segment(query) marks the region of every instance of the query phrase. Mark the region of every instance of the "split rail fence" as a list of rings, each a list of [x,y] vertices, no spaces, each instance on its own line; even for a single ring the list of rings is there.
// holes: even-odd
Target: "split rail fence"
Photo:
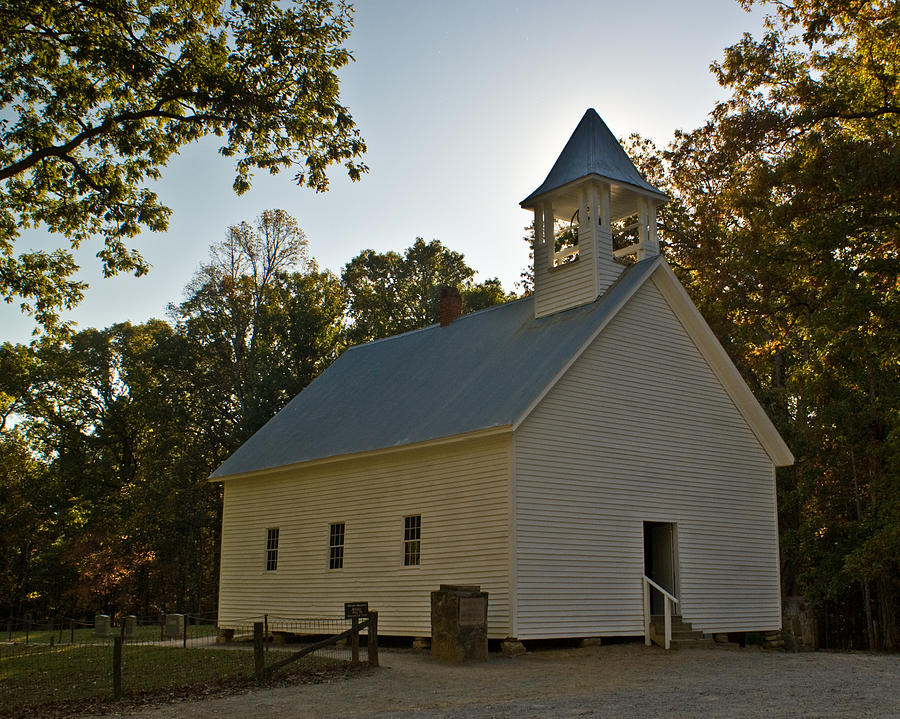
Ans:
[[[127,694],[147,694],[177,690],[187,693],[207,686],[267,679],[281,672],[317,671],[360,661],[361,634],[368,664],[378,664],[377,612],[357,619],[330,618],[300,619],[264,616],[229,624],[226,630],[218,630],[215,618],[186,614],[178,637],[167,631],[165,617],[130,618],[108,632],[87,622],[68,619],[39,622],[10,618],[0,624],[0,716],[18,716],[35,705],[80,700],[115,699]]]

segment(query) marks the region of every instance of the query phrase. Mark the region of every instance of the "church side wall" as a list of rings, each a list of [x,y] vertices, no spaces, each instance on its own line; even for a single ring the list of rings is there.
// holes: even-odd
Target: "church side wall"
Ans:
[[[342,617],[344,601],[368,601],[370,609],[379,611],[379,632],[388,635],[430,636],[430,593],[442,583],[479,585],[489,593],[489,635],[499,637],[509,636],[509,593],[510,435],[505,435],[326,464],[273,475],[225,481],[219,615],[220,626],[265,613],[282,617]],[[421,564],[404,567],[404,517],[421,514]],[[332,522],[345,524],[344,568],[329,570],[329,533]],[[277,571],[266,571],[266,541],[268,528],[279,528]]]
[[[520,638],[642,634],[643,521],[676,524],[679,612],[695,629],[707,632],[767,630],[780,628],[780,588],[774,471],[773,464],[652,280],[642,287],[527,418],[515,434],[516,635]]]

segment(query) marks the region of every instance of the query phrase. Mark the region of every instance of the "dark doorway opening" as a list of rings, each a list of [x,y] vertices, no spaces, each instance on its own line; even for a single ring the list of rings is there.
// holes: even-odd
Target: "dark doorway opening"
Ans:
[[[677,597],[677,568],[675,523],[651,522],[645,521],[643,525],[644,543],[644,574],[673,595]],[[660,614],[664,613],[663,596],[657,591],[651,590],[651,614]]]

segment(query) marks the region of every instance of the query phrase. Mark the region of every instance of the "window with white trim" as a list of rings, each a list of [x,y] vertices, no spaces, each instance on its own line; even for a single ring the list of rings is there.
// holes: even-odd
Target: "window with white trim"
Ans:
[[[329,544],[329,569],[339,569],[343,568],[344,550],[345,523],[334,523],[330,525]]]
[[[266,571],[273,571],[277,570],[279,538],[279,528],[267,528],[266,551],[266,564],[265,562]]]
[[[419,565],[421,553],[421,515],[412,515],[404,517],[404,566],[410,566]]]

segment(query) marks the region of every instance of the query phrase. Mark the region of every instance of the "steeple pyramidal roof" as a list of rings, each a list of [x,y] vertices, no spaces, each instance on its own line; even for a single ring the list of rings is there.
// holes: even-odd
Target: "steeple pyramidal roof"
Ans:
[[[619,143],[596,111],[591,107],[585,113],[543,183],[520,204],[524,207],[531,207],[537,197],[581,178],[592,175],[617,183],[624,183],[664,199],[665,195],[643,179]]]

